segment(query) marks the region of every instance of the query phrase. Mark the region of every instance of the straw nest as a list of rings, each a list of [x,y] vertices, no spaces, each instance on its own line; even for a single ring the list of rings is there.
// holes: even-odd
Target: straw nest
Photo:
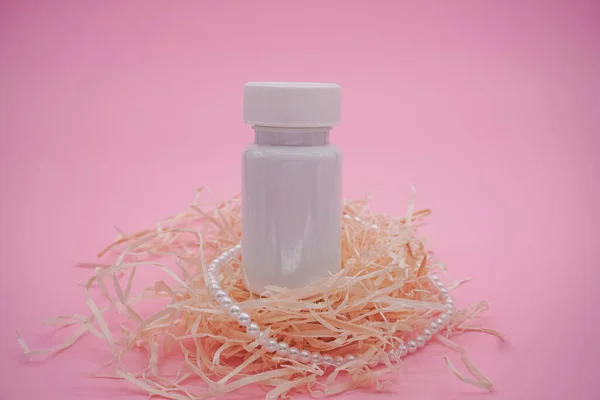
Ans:
[[[335,355],[360,354],[355,361],[336,368],[310,365],[280,358],[276,353],[268,353],[216,304],[207,290],[203,278],[207,265],[215,256],[239,242],[241,234],[239,197],[213,205],[201,204],[206,192],[200,188],[192,205],[187,211],[164,219],[155,228],[129,235],[121,232],[116,240],[99,254],[111,262],[82,264],[93,269],[93,275],[83,286],[90,314],[47,321],[54,325],[77,325],[78,329],[68,341],[50,349],[30,351],[22,337],[18,339],[25,353],[32,356],[62,350],[73,345],[83,334],[90,333],[104,340],[112,351],[111,376],[125,379],[151,395],[174,399],[198,399],[218,396],[254,384],[264,386],[266,399],[283,398],[302,391],[316,397],[363,387],[384,389],[394,370],[403,366],[388,359],[386,354],[409,340],[444,308],[427,274],[434,271],[446,279],[445,267],[436,261],[417,231],[430,210],[413,211],[413,200],[404,219],[373,212],[366,201],[345,201],[344,212],[362,220],[344,219],[342,235],[342,268],[338,273],[304,288],[290,289],[271,287],[260,295],[248,292],[240,259],[231,260],[222,271],[222,284],[246,312],[275,338],[298,348]],[[464,350],[450,340],[450,336],[472,329],[500,335],[495,331],[470,325],[469,321],[488,308],[484,301],[455,312],[447,328],[435,337],[463,355],[463,360],[473,377],[464,376],[445,358],[451,370],[460,380],[489,390],[493,384],[466,357]],[[140,368],[140,352],[147,367]],[[130,355],[139,358],[136,363],[129,362]],[[452,290],[461,282],[448,285]],[[143,285],[149,278],[155,283]],[[374,368],[376,360],[384,363]],[[375,223],[380,229],[370,229]]]

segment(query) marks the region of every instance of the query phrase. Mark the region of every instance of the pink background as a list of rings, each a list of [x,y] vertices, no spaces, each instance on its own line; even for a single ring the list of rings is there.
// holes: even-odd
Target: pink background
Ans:
[[[459,337],[474,362],[495,381],[495,391],[488,394],[457,381],[443,363],[444,354],[459,363],[457,355],[435,343],[405,362],[405,373],[399,375],[393,392],[377,398],[432,399],[600,399],[598,284],[597,256],[600,155],[600,5],[594,1],[474,1],[422,2],[378,1],[188,1],[168,2],[0,1],[0,399],[68,399],[146,398],[122,382],[90,379],[87,375],[108,356],[104,345],[90,337],[56,358],[25,361],[14,338],[17,327],[33,347],[57,343],[65,334],[53,335],[39,323],[48,317],[86,311],[81,290],[77,285],[89,272],[73,267],[77,261],[92,260],[97,250],[114,238],[113,223],[130,232],[188,206],[197,186],[209,186],[220,199],[240,190],[240,152],[253,136],[241,121],[242,85],[251,80],[332,81],[343,86],[343,124],[332,137],[345,153],[345,196],[374,195],[374,207],[395,214],[404,214],[411,182],[418,188],[418,205],[435,211],[425,232],[454,277],[472,276],[475,280],[455,293],[460,305],[487,298],[492,308],[481,323],[507,333],[505,342],[479,333]],[[342,398],[363,399],[367,394],[356,392]]]

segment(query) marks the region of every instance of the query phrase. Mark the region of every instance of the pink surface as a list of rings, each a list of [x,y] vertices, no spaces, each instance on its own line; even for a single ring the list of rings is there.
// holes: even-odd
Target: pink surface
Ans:
[[[332,81],[343,85],[343,124],[332,137],[345,153],[345,195],[373,194],[375,207],[396,214],[404,214],[410,181],[418,189],[418,206],[434,209],[426,233],[454,277],[472,276],[475,280],[455,293],[460,306],[479,299],[489,299],[492,308],[482,322],[507,334],[505,341],[474,333],[457,339],[469,350],[472,360],[495,381],[495,390],[488,394],[457,381],[443,363],[443,354],[458,362],[457,355],[436,344],[406,361],[392,392],[376,397],[414,399],[599,399],[600,391],[596,362],[600,358],[597,267],[600,134],[600,8],[595,1],[453,2],[333,1],[321,2],[237,1],[159,2],[1,1],[0,12],[0,399],[67,399],[146,398],[125,383],[87,378],[109,354],[101,343],[90,337],[55,358],[25,361],[15,340],[15,328],[35,347],[57,343],[65,335],[40,326],[45,318],[86,311],[78,283],[88,272],[73,268],[77,261],[92,260],[96,251],[114,238],[113,222],[126,231],[144,228],[161,217],[186,207],[198,186],[210,186],[217,197],[226,197],[240,190],[240,152],[251,139],[251,131],[241,123],[242,84],[252,80]],[[355,391],[342,397],[350,400],[375,396]]]

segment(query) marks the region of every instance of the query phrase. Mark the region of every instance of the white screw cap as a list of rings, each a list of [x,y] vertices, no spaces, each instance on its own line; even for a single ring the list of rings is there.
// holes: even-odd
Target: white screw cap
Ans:
[[[244,122],[253,125],[272,127],[294,127],[298,128],[311,127],[328,127],[340,124],[341,89],[339,85],[328,83],[284,82],[251,82],[244,85]]]

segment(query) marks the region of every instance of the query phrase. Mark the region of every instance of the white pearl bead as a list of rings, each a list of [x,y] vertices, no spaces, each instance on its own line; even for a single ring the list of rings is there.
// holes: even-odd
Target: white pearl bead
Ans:
[[[220,298],[227,297],[227,293],[221,289],[214,294],[214,296],[218,301]]]
[[[418,348],[418,346],[416,342],[412,340],[407,343],[408,354],[409,353],[415,353]]]
[[[361,218],[357,216],[355,218],[354,216],[354,220],[357,222],[360,222],[361,220]]]
[[[333,362],[333,358],[329,355],[324,355],[323,358],[323,362],[328,364],[332,364]]]
[[[289,351],[289,358],[293,360],[297,359],[299,355],[300,351],[295,347],[290,347],[288,353]]]
[[[247,332],[251,337],[256,338],[259,336],[260,332],[260,330],[259,325],[253,322],[249,324],[246,329]]]
[[[344,364],[344,358],[340,356],[338,356],[334,358],[334,363],[336,366],[340,366]]]
[[[241,249],[241,243],[239,243],[233,247],[237,250]]]
[[[268,343],[269,338],[267,334],[267,332],[263,331],[261,332],[260,332],[258,337],[257,340],[260,343],[258,344],[264,345]]]
[[[415,340],[419,348],[423,347],[426,343],[426,339],[423,335],[419,335]]]
[[[443,314],[440,314],[439,318],[445,322],[447,322],[448,321],[450,316],[446,313],[441,313]]]
[[[345,361],[347,362],[351,362],[356,360],[356,356],[354,355],[348,355],[345,357]]]
[[[210,292],[213,294],[214,297],[214,294],[222,290],[221,286],[217,283],[213,284],[210,284],[209,288]]]
[[[399,353],[400,357],[403,357],[407,355],[408,353],[408,349],[406,345],[401,345],[399,349]]]
[[[217,301],[219,302],[220,306],[228,310],[233,304],[233,300],[230,297],[226,296],[221,298]]]
[[[444,313],[447,314],[449,318],[453,316],[454,312],[452,309],[449,309]]]
[[[352,218],[352,216],[348,214],[345,214],[344,217],[344,219],[351,220]]]
[[[209,289],[210,289],[212,285],[219,285],[220,287],[220,283],[218,278],[216,275],[212,275],[212,276],[207,275],[205,279],[206,279],[206,284]]]
[[[449,291],[445,287],[441,287],[440,289],[439,287],[438,293],[439,291],[440,295],[444,296],[448,296],[449,295]]]
[[[430,340],[432,338],[433,334],[429,329],[424,329],[422,333],[426,340]]]
[[[379,357],[376,355],[375,355],[369,360],[368,365],[373,368],[377,366],[379,363]]]
[[[444,326],[445,322],[445,321],[440,318],[438,318],[434,321],[439,325],[440,329]]]
[[[379,226],[377,224],[373,224],[372,223],[371,228],[375,230],[379,229]]]
[[[242,311],[240,307],[239,306],[234,304],[229,309],[229,314],[232,316],[237,317]]]
[[[310,352],[306,350],[302,350],[299,354],[299,358],[300,362],[306,363],[310,361],[311,354]]]
[[[269,339],[267,342],[266,346],[266,350],[271,353],[272,353],[278,350],[278,342],[274,339]]]
[[[398,360],[398,355],[394,350],[390,350],[388,353],[388,357],[391,362],[397,362]]]
[[[442,288],[446,285],[443,282],[438,279],[438,280],[435,281],[435,285],[439,287],[437,288]]]
[[[209,282],[218,282],[217,279],[216,275],[213,273],[209,272],[206,276],[206,280]]]
[[[283,342],[282,342],[278,344],[277,354],[281,356],[287,356],[289,353],[289,345]]]
[[[448,297],[445,301],[445,304],[449,306],[451,305],[453,306],[455,302],[453,298]]]
[[[434,334],[438,332],[440,328],[439,324],[437,322],[433,321],[430,325],[430,328],[429,328],[432,332]]]
[[[251,322],[251,318],[249,314],[245,312],[241,312],[238,316],[237,319],[239,324],[243,326],[248,326]]]
[[[430,275],[430,279],[433,281],[439,281],[439,277],[436,275],[432,275],[434,274]]]
[[[312,363],[317,364],[321,363],[322,359],[322,358],[321,354],[317,352],[313,352],[310,357],[312,362]]]

